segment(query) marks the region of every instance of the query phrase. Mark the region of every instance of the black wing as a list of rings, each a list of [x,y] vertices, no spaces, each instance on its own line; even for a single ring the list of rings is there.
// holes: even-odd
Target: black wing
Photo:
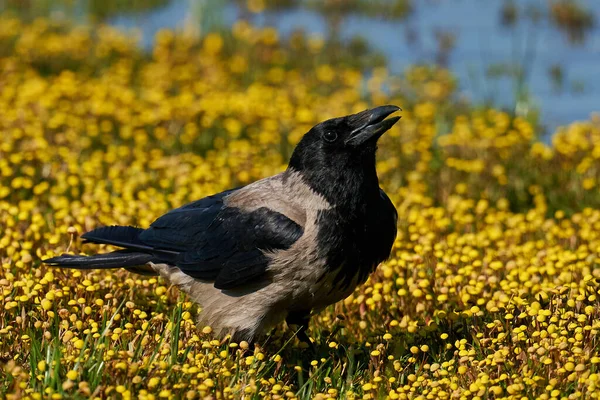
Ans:
[[[223,199],[233,191],[229,191],[205,198],[169,212],[156,220],[149,228],[140,234],[139,240],[155,250],[166,250],[180,252],[174,262],[183,272],[197,279],[213,281],[217,289],[231,289],[260,277],[265,273],[269,259],[264,255],[265,251],[289,248],[303,233],[302,227],[279,212],[263,207],[250,212],[245,212],[239,209],[225,206]]]

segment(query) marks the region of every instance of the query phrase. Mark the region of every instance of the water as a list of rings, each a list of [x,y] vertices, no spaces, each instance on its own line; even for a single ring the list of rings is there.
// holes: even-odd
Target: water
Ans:
[[[529,71],[526,85],[536,106],[541,110],[541,122],[552,132],[557,126],[588,118],[593,111],[600,111],[600,1],[592,0],[582,2],[595,15],[596,25],[587,35],[583,45],[571,45],[565,35],[545,19],[536,24],[523,17],[512,30],[500,24],[500,11],[504,0],[415,1],[416,9],[405,21],[386,21],[355,15],[348,16],[341,26],[341,37],[363,36],[373,48],[383,52],[389,61],[389,69],[395,74],[416,63],[429,63],[434,62],[437,46],[434,34],[436,29],[453,33],[456,37],[455,47],[448,59],[448,66],[459,79],[460,95],[477,102],[489,101],[498,106],[514,108],[516,103],[515,79],[506,78],[491,79],[485,75],[488,67],[495,64],[519,63]],[[165,6],[134,16],[116,16],[108,22],[122,28],[139,28],[143,33],[144,45],[149,47],[156,32],[162,28],[181,28],[190,17],[203,20],[203,25],[233,24],[241,11],[233,4],[212,3],[202,18],[198,17],[210,0],[200,1],[173,0]],[[273,22],[282,34],[286,35],[300,28],[309,33],[325,35],[328,22],[318,13],[304,9],[293,9],[281,12],[256,15],[252,22],[259,25]],[[562,90],[555,89],[549,76],[549,67],[559,64],[564,70],[565,84]],[[546,10],[548,2],[541,0],[519,0],[519,5],[534,5]],[[418,39],[411,45],[406,38],[408,30]]]

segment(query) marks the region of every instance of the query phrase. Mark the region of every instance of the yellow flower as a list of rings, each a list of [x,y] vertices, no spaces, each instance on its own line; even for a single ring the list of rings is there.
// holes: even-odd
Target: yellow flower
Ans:
[[[77,371],[73,370],[70,370],[67,374],[67,378],[71,380],[75,380],[77,379],[79,375]]]

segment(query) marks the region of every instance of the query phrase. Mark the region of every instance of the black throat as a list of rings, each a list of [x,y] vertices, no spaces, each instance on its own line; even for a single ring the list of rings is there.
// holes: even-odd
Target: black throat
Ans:
[[[306,183],[317,193],[321,195],[335,208],[341,212],[353,214],[364,212],[370,202],[377,199],[379,195],[379,183],[375,166],[375,151],[368,151],[356,157],[349,157],[342,160],[319,160],[312,159],[308,161],[292,157],[288,169],[300,173]]]
[[[321,169],[312,164],[308,169],[306,163],[295,163],[304,160],[313,161],[309,158],[291,159],[289,170],[301,172],[306,183],[316,192],[322,195],[332,205],[331,209],[321,211],[317,218],[319,228],[317,240],[319,256],[326,259],[327,271],[336,273],[335,280],[341,284],[339,288],[349,288],[352,283],[356,284],[363,282],[379,263],[388,257],[395,235],[395,222],[392,209],[382,208],[382,199],[375,167],[375,149],[371,149],[357,157],[345,157],[343,162],[333,166],[321,161]]]

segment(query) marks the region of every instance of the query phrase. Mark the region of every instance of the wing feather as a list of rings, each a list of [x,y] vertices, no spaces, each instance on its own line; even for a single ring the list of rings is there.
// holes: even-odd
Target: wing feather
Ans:
[[[266,251],[289,248],[303,233],[303,228],[295,222],[275,210],[263,207],[248,212],[234,207],[227,207],[224,200],[231,190],[220,194],[208,197],[169,212],[156,220],[150,227],[139,235],[139,241],[157,250],[167,250],[180,252],[175,262],[182,272],[198,279],[213,281],[218,289],[231,289],[263,277],[267,269],[269,260],[265,254]]]

